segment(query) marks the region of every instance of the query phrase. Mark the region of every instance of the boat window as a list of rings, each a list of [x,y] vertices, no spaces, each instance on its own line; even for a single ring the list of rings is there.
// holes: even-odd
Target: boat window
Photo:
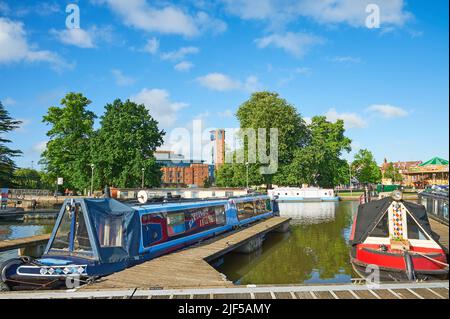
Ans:
[[[226,219],[224,206],[218,206],[214,207],[216,222],[217,225],[223,225],[226,223]]]
[[[186,230],[184,213],[180,213],[170,213],[167,217],[167,228],[168,234],[169,236],[173,236],[184,233]]]
[[[266,211],[268,212],[272,211],[272,207],[270,199],[266,199],[265,201]]]
[[[370,235],[370,237],[389,237],[389,230],[388,217],[388,213],[385,213],[381,220],[373,230]]]
[[[99,242],[101,247],[123,247],[123,216],[104,216],[99,214],[97,217],[97,224],[96,224],[98,235]]]
[[[75,226],[74,230],[75,232],[74,236],[73,251],[79,254],[89,255],[89,256],[93,255],[88,233],[87,228],[81,206],[77,206],[75,210]]]
[[[271,211],[270,206],[270,200],[269,202],[269,206],[267,206],[267,201],[263,200],[258,200],[255,202],[256,210],[256,214],[263,214],[268,212]]]
[[[412,217],[408,214],[407,215],[407,223],[408,239],[428,240],[429,239],[422,231],[419,226]]]
[[[252,201],[248,201],[250,202],[242,202],[237,204],[238,216],[239,220],[246,219],[254,216],[255,212],[254,207],[254,202]]]
[[[70,234],[72,214],[68,209],[66,209],[63,214],[63,216],[60,223],[54,239],[51,248],[52,249],[69,251],[70,241]],[[70,210],[70,206],[66,206],[69,207]]]

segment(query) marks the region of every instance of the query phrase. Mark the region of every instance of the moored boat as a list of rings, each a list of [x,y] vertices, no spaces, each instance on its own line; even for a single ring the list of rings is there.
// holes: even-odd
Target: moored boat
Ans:
[[[129,206],[112,198],[92,199],[69,199],[64,202],[55,224],[52,234],[42,257],[37,259],[22,257],[12,259],[4,263],[0,269],[2,282],[12,289],[39,289],[63,287],[74,280],[84,283],[121,270],[233,229],[277,214],[277,206],[273,205],[268,196],[258,195],[224,199],[172,202]]]
[[[350,239],[351,249],[351,262],[356,272],[362,277],[377,276],[379,281],[392,280],[400,281],[409,280],[448,279],[448,263],[445,250],[439,243],[439,236],[432,231],[428,219],[426,210],[424,206],[402,200],[402,194],[397,190],[392,196],[362,204],[358,207],[358,211],[354,218]]]
[[[303,188],[295,187],[282,187],[278,188],[275,188],[268,191],[268,195],[272,198],[276,197],[277,201],[282,202],[310,202],[335,201],[339,201],[339,197],[335,195],[334,190],[332,189],[325,189],[314,187],[301,187]]]

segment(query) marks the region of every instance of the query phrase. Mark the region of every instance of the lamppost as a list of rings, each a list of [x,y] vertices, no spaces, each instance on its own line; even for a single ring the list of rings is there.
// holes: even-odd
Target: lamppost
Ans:
[[[349,183],[350,193],[352,197],[352,181],[351,168],[351,164],[352,163],[348,162],[349,166]]]
[[[90,196],[93,196],[93,184],[94,170],[95,166],[94,164],[90,164],[91,170],[91,183]]]
[[[249,162],[246,162],[246,187],[248,191],[249,188]]]
[[[142,168],[141,170],[142,172],[142,176],[141,187],[143,190],[144,186],[144,178],[145,168]]]

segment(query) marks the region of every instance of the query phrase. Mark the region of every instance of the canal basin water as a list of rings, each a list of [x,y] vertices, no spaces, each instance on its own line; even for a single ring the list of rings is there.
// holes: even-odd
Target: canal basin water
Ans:
[[[41,219],[37,220],[33,220],[21,222],[22,221],[0,221],[0,241],[14,239],[31,236],[49,233],[52,231],[55,220],[53,219]],[[13,250],[4,252],[0,252],[0,264],[8,259],[13,258],[18,256],[18,248]]]
[[[216,269],[227,276],[227,278],[237,284],[245,285],[250,284],[296,284],[319,283],[345,283],[357,276],[353,272],[349,257],[350,249],[348,242],[351,230],[352,218],[358,208],[358,202],[345,201],[347,202],[291,203],[280,203],[280,216],[292,217],[290,231],[286,233],[271,233],[267,234],[261,249],[251,254],[231,253],[213,263]]]

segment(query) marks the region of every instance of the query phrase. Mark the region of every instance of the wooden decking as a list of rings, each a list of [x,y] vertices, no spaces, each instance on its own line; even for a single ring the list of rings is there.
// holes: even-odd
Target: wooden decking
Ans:
[[[246,243],[255,237],[260,236],[279,227],[283,224],[289,222],[290,218],[278,217],[274,217],[239,231],[229,234],[222,238],[215,238],[200,244],[194,247],[160,257],[106,277],[93,284],[85,286],[81,289],[94,289],[133,288],[156,289],[183,288],[218,287],[233,287],[233,283],[227,280],[207,262],[224,254]]]
[[[0,252],[21,248],[28,246],[31,246],[43,244],[47,243],[50,237],[50,234],[42,234],[44,235],[40,235],[34,236],[21,238],[17,239],[0,241]]]
[[[449,226],[443,224],[431,218],[429,219],[432,230],[440,236],[440,241],[441,245],[445,247],[448,254],[449,246]]]
[[[0,299],[82,299],[86,298],[93,299],[231,299],[347,299],[449,299],[449,281],[438,281],[440,282],[402,283],[385,283],[375,286],[360,284],[301,285],[281,286],[252,286],[228,288],[173,289],[167,290],[135,289],[122,289],[96,290],[84,289],[76,291],[29,291],[0,293]]]

